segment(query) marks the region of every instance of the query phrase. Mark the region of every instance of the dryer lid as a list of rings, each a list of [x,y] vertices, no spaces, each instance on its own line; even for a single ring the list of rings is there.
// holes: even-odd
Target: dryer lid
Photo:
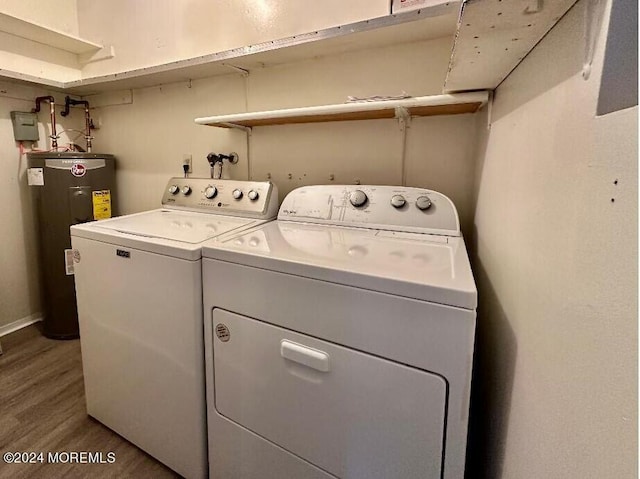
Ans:
[[[411,298],[474,310],[477,305],[477,293],[463,239],[459,237],[452,237],[414,233],[300,223],[278,220],[249,230],[221,241],[203,243],[202,257],[224,260],[270,270],[368,289]]]

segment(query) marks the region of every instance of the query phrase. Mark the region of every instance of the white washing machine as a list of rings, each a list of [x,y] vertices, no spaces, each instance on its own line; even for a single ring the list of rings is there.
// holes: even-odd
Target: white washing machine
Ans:
[[[71,230],[87,409],[90,415],[186,478],[203,478],[208,476],[207,463],[201,272],[201,244],[206,240],[218,241],[228,235],[273,219],[277,212],[277,188],[270,183],[223,180],[172,178],[165,189],[161,209],[75,226]]]
[[[477,294],[456,210],[450,199],[436,192],[417,188],[378,186],[312,186],[293,190],[282,203],[277,220],[251,229],[224,241],[203,244],[203,290],[210,477],[253,479],[281,478],[408,479],[462,478],[464,473]]]

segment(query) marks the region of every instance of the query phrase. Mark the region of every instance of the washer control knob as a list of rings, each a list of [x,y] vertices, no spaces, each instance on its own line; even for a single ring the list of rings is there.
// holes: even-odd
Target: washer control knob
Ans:
[[[257,200],[259,197],[259,193],[255,190],[250,190],[248,193],[248,198],[253,201]]]
[[[204,194],[207,199],[211,199],[215,197],[217,194],[217,189],[214,185],[210,185],[205,188],[204,193]]]
[[[406,204],[406,202],[405,198],[401,195],[393,195],[391,198],[391,205],[395,208],[400,208]]]
[[[237,200],[241,199],[243,196],[243,192],[239,189],[234,189],[232,193],[233,198]]]
[[[182,187],[181,192],[186,196],[190,195],[192,191],[191,187],[187,185],[183,186],[185,187]]]
[[[368,199],[366,194],[361,190],[354,190],[354,191],[350,193],[349,198],[350,203],[355,207],[359,207],[364,205],[367,201]]]
[[[421,210],[425,210],[429,209],[432,205],[432,203],[428,196],[421,196],[416,199],[416,207]]]
[[[174,195],[178,193],[179,193],[180,190],[178,186],[176,185],[171,185],[168,190],[170,194]]]

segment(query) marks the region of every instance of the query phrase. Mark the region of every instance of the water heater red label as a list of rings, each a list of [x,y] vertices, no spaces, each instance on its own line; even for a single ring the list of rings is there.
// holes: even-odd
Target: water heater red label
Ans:
[[[72,165],[71,170],[72,175],[76,177],[82,177],[84,176],[86,172],[86,168],[84,164],[77,163]]]

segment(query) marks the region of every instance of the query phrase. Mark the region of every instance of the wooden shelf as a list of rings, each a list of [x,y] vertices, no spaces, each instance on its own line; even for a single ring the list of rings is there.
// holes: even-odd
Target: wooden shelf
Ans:
[[[357,102],[309,107],[205,117],[195,119],[196,124],[226,128],[247,128],[259,126],[339,121],[400,118],[406,115],[411,116],[426,116],[459,114],[475,112],[488,101],[488,92],[484,91],[466,93],[428,96],[387,101]]]
[[[68,52],[75,54],[80,54],[92,52],[102,49],[102,45],[82,39],[78,37],[53,29],[44,26],[15,16],[0,12],[0,31],[43,44]]]
[[[465,0],[461,13],[458,2],[438,3],[420,10],[386,16],[205,55],[106,75],[82,78],[81,60],[89,61],[93,53],[108,57],[111,53],[100,45],[5,14],[0,13],[0,30],[18,36],[78,54],[79,58],[77,76],[55,79],[52,75],[38,74],[0,69],[0,77],[50,86],[78,95],[87,95],[119,90],[141,88],[226,74],[239,69],[250,70],[323,56],[438,38],[449,37],[454,44],[443,92],[494,90],[577,0],[531,1],[527,2],[495,0]],[[352,112],[356,120],[366,113]],[[430,107],[430,114],[439,114],[434,107]],[[318,120],[304,120],[307,114],[297,122]]]
[[[494,0],[465,0],[458,24],[458,30],[444,87],[445,92],[464,91],[474,89],[495,89],[576,2],[576,0],[531,1],[527,2]]]
[[[164,64],[67,82],[64,87],[75,94],[84,95],[113,90],[139,88],[228,74],[235,71],[232,67],[250,70],[305,60],[316,57],[341,54],[348,52],[446,37],[453,39],[459,11],[459,2],[444,2],[418,10],[385,16],[282,38]]]

